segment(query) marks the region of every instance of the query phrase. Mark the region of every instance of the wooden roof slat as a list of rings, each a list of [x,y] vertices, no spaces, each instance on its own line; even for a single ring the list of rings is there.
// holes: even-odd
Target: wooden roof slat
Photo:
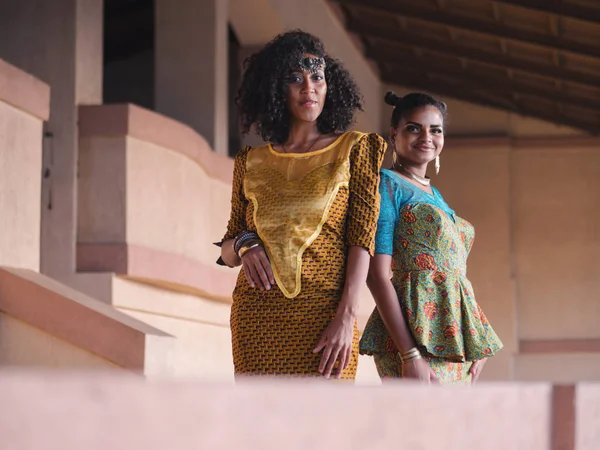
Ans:
[[[469,47],[450,40],[445,41],[404,31],[399,28],[395,30],[380,27],[361,21],[349,18],[347,22],[347,30],[365,37],[384,41],[388,45],[417,47],[444,55],[449,55],[498,67],[517,70],[548,79],[554,79],[589,87],[598,88],[600,84],[600,77],[595,75],[555,66],[551,64],[546,64],[528,61],[498,52]]]
[[[400,61],[396,59],[377,59],[388,67],[395,69],[399,72],[405,71],[409,68],[416,68],[422,71],[442,75],[461,80],[472,88],[501,92],[508,97],[512,93],[545,99],[558,103],[562,103],[593,111],[600,114],[600,100],[578,95],[567,94],[558,90],[512,80],[503,76],[489,74],[478,75],[467,69],[445,65],[443,71],[439,71],[439,65],[421,58],[409,57],[403,57]],[[368,50],[368,55],[374,54],[378,51]]]
[[[433,11],[417,2],[413,2],[409,5],[382,0],[371,0],[367,3],[363,0],[336,0],[338,3],[355,8],[383,13],[399,15],[427,22],[459,29],[467,31],[528,44],[549,49],[555,49],[592,58],[600,58],[600,46],[588,44],[550,35],[515,28],[505,24],[491,20],[476,19],[465,16],[448,9],[442,11]]]
[[[600,24],[600,9],[592,8],[580,5],[569,4],[562,1],[538,0],[491,0],[494,2],[508,4],[520,7],[543,12],[587,22],[594,24]]]

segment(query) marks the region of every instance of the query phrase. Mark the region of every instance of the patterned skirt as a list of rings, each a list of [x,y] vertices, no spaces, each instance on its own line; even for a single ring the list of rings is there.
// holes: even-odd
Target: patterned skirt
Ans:
[[[424,357],[434,372],[441,384],[449,384],[466,385],[471,384],[472,375],[468,372],[473,362],[452,362],[439,358]],[[376,367],[381,380],[402,378],[402,364],[397,352],[379,352],[373,354]]]
[[[318,370],[322,354],[313,352],[320,339],[322,333],[335,315],[341,294],[338,290],[317,289],[312,286],[306,286],[301,294],[292,299],[286,298],[280,290],[276,288],[269,291],[262,291],[248,286],[241,272],[239,281],[233,296],[234,300],[231,311],[231,324],[233,359],[236,378],[240,376],[263,375],[301,377],[322,377]],[[355,323],[350,365],[342,374],[342,379],[353,380],[356,374],[358,359],[359,333]]]

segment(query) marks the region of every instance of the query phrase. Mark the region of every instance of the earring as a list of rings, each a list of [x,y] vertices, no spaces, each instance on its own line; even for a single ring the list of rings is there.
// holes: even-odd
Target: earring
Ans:
[[[440,168],[440,159],[439,154],[435,159],[435,169],[436,175],[439,174]]]
[[[395,150],[395,149],[392,148],[392,165],[394,168],[397,164],[397,154]]]

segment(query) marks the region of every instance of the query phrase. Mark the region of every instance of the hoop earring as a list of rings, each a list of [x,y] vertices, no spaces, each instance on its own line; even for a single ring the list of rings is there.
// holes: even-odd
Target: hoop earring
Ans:
[[[436,175],[439,174],[440,168],[440,158],[438,154],[435,159],[435,169]]]

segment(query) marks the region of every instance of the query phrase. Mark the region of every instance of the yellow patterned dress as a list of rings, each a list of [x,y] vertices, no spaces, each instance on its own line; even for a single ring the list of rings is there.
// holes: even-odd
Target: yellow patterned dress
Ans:
[[[379,205],[378,180],[386,144],[379,135],[348,132],[338,137],[332,144],[320,150],[302,154],[284,154],[274,151],[270,144],[251,149],[246,147],[235,157],[231,214],[224,240],[230,239],[246,230],[257,232],[264,244],[273,269],[276,285],[269,292],[250,287],[241,269],[233,295],[231,322],[233,357],[236,375],[270,375],[317,376],[321,355],[313,353],[321,334],[334,316],[341,298],[345,280],[347,250],[349,246],[363,246],[373,255]],[[353,379],[356,373],[358,354],[358,332],[355,325],[352,357],[349,367],[342,373],[342,378]]]

